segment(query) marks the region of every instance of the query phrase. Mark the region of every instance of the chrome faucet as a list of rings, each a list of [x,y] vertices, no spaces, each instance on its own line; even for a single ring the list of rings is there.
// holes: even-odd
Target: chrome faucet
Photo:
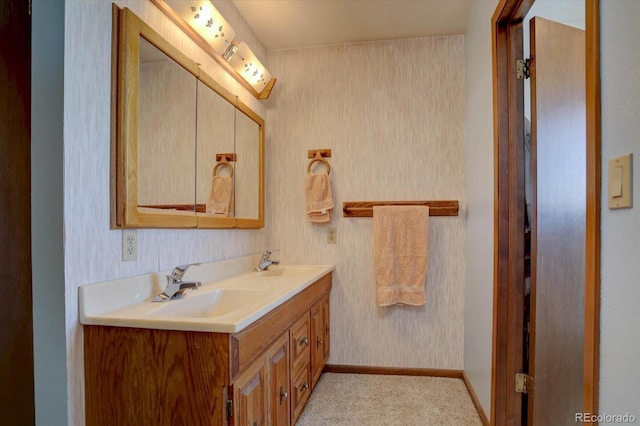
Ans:
[[[175,267],[171,275],[167,275],[167,285],[163,292],[152,299],[152,302],[162,302],[177,299],[183,296],[184,291],[187,289],[196,289],[201,286],[201,281],[196,281],[184,282],[182,279],[187,270],[191,266],[197,266],[201,263],[195,263],[193,264],[183,265]]]
[[[262,255],[261,259],[258,266],[253,270],[257,272],[264,271],[265,271],[272,265],[277,265],[281,262],[272,260],[271,261],[270,257],[272,253],[270,250],[266,250]]]

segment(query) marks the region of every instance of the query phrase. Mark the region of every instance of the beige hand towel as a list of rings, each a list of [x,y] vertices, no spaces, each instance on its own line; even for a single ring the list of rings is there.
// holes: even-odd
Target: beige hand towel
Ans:
[[[331,218],[330,213],[334,206],[331,192],[329,176],[327,173],[313,174],[306,174],[305,183],[306,205],[306,211],[308,222],[319,223],[330,222]]]
[[[206,206],[207,213],[222,217],[228,217],[233,215],[233,178],[230,176],[214,176],[212,183],[209,199]]]
[[[425,206],[373,206],[373,213],[374,249],[377,290],[377,306],[386,306],[399,303],[418,306],[425,304],[425,296],[424,291],[427,268],[428,252],[428,228],[429,208]]]

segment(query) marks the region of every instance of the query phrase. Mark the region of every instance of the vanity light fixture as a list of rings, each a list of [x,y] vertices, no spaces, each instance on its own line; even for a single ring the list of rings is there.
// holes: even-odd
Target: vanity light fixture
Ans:
[[[213,49],[217,54],[222,55],[235,37],[235,32],[224,18],[212,4],[207,0],[194,1],[166,0],[167,5],[170,7],[203,38]]]
[[[258,99],[267,99],[276,81],[261,63],[245,42],[235,41],[235,31],[213,5],[210,0],[150,0],[157,6],[170,18],[188,35],[207,52],[241,84]]]
[[[240,75],[259,93],[263,92],[272,79],[272,76],[260,62],[244,41],[228,50],[233,51],[224,57],[234,69]]]

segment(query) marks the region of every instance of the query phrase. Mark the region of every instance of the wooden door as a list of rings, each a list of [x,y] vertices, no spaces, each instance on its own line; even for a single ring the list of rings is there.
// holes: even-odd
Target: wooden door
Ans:
[[[531,81],[532,113],[532,234],[531,345],[529,372],[533,379],[533,393],[529,393],[529,425],[575,425],[575,414],[583,411],[583,383],[585,279],[586,193],[586,116],[585,93],[585,42],[584,31],[536,17],[531,22],[531,51],[533,63]]]
[[[266,426],[268,389],[266,383],[266,364],[263,358],[250,366],[241,376],[237,378],[234,384],[234,424],[244,426]]]
[[[290,409],[291,405],[290,390],[289,361],[289,344],[288,331],[272,346],[268,353],[268,361],[269,365],[271,398],[270,400],[271,424],[275,426],[288,426],[290,423]]]
[[[0,313],[0,411],[3,424],[20,425],[35,424],[33,344],[32,294],[31,244],[31,145],[31,17],[29,13],[29,2],[20,0],[1,0],[0,5],[0,180],[2,187],[0,194],[0,239],[4,245],[0,259],[0,287],[5,297]]]

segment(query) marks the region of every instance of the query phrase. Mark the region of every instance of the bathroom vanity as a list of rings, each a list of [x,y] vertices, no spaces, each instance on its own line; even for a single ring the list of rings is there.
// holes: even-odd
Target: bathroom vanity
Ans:
[[[330,350],[329,298],[333,266],[279,266],[264,272],[242,274],[207,284],[179,300],[153,304],[147,294],[144,301],[104,312],[92,312],[93,298],[108,291],[91,285],[81,287],[80,302],[84,336],[86,425],[290,425],[295,423],[321,374]],[[219,290],[240,291],[251,309],[226,310],[218,315],[195,306]],[[252,299],[251,290],[261,290],[262,304]],[[141,291],[130,290],[133,295]]]

